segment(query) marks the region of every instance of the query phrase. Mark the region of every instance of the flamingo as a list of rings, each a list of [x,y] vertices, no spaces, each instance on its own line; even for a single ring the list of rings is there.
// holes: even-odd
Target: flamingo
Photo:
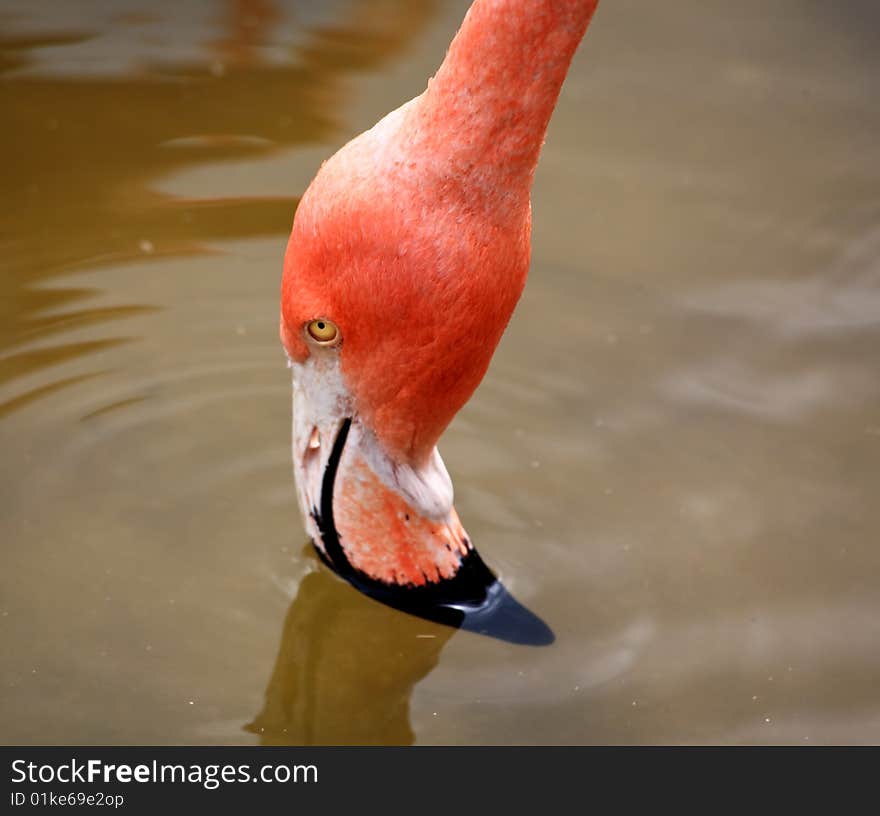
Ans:
[[[454,509],[452,483],[437,447],[440,436],[480,383],[524,288],[530,259],[531,186],[546,129],[572,58],[595,11],[598,0],[475,0],[427,89],[348,143],[323,164],[298,205],[285,255],[281,294],[281,338],[293,375],[293,458],[298,500],[308,534],[324,563],[360,590],[385,603],[426,618],[492,634],[490,620],[501,621],[499,636],[519,642],[548,643],[554,639],[549,627],[513,599],[478,555]]]

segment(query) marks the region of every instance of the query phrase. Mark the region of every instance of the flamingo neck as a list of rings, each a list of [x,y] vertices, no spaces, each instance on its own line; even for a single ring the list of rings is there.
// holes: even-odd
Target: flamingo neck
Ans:
[[[410,114],[412,146],[445,157],[448,173],[478,182],[477,186],[488,190],[491,198],[519,193],[527,198],[545,133],[571,60],[595,10],[598,0],[476,0],[472,5],[441,66]]]

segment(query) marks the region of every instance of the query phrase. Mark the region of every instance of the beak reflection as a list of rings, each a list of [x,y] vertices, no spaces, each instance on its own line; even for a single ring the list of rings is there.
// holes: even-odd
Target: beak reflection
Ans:
[[[261,745],[385,744],[406,746],[415,742],[408,712],[413,687],[436,667],[443,647],[455,633],[454,626],[489,635],[518,633],[519,639],[503,637],[521,643],[523,633],[532,632],[532,641],[554,636],[547,626],[514,600],[496,580],[489,601],[477,607],[459,609],[457,625],[452,619],[437,622],[407,614],[369,598],[321,567],[305,576],[285,618],[278,655],[266,689],[263,708],[244,729],[258,736]]]
[[[411,745],[415,738],[409,721],[409,702],[414,686],[437,665],[441,650],[455,630],[397,612],[358,593],[322,567],[304,578],[285,620],[279,651],[266,691],[263,708],[245,729],[257,735],[262,745],[380,744]]]

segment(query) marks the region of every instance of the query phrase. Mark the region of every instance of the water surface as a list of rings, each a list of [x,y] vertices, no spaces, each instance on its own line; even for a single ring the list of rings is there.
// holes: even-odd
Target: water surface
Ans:
[[[296,201],[323,158],[382,115],[424,88],[468,3],[391,0],[65,3],[7,0],[0,10],[0,247],[0,639],[0,739],[7,743],[389,743],[880,742],[880,126],[880,13],[868,2],[682,0],[662,6],[638,0],[605,0],[565,86],[535,181],[533,265],[527,290],[485,383],[445,435],[441,448],[456,484],[458,512],[483,555],[514,593],[552,625],[558,641],[545,649],[523,648],[419,621],[371,602],[328,575],[308,552],[296,509],[289,456],[290,385],[276,330],[281,259]]]

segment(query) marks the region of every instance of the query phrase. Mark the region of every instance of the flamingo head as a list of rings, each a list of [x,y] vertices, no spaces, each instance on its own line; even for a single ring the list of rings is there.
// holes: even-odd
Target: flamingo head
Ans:
[[[298,495],[308,532],[325,562],[357,587],[383,601],[437,619],[436,608],[478,611],[459,625],[476,625],[487,610],[508,629],[508,638],[551,643],[551,630],[506,594],[476,554],[454,510],[452,483],[436,447],[438,438],[481,381],[524,286],[529,262],[531,184],[546,129],[568,66],[595,9],[595,0],[475,0],[439,69],[425,91],[348,144],[324,164],[300,202],[287,249],[282,286],[281,335],[293,369],[294,393],[293,451]]]
[[[391,587],[426,588],[455,578],[473,548],[454,510],[452,483],[436,446],[440,435],[481,381],[525,283],[529,254],[529,192],[519,195],[437,159],[444,146],[411,139],[420,131],[417,106],[411,102],[344,147],[322,167],[299,204],[286,254],[282,291],[281,336],[293,370],[294,416],[293,455],[299,501],[309,535],[326,561],[341,574]]]

